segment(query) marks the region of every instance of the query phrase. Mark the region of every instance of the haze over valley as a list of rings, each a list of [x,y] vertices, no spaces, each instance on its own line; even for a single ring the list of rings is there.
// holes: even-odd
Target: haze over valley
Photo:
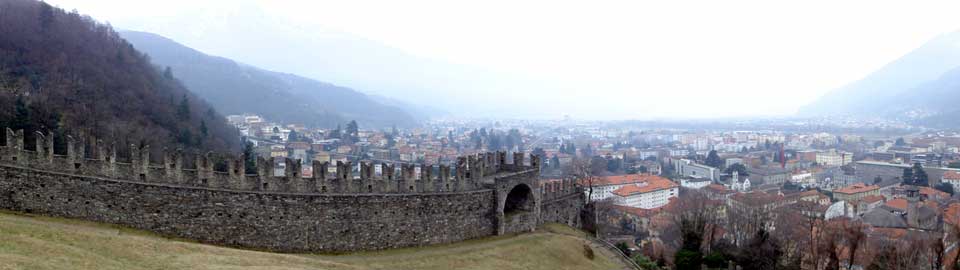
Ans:
[[[541,269],[740,270],[960,269],[960,44],[960,1],[590,1],[232,1],[0,0],[0,269]]]

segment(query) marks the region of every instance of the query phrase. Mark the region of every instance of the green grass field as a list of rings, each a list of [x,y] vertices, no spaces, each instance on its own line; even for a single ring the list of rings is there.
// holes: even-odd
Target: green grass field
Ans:
[[[479,239],[454,244],[425,247],[339,255],[285,254],[252,251],[214,246],[166,238],[147,232],[103,224],[65,219],[23,215],[9,212],[0,212],[0,269],[551,269],[624,269],[610,252],[596,246],[591,247],[596,255],[592,260],[587,258],[584,251],[585,240],[581,232],[562,225],[551,224],[535,233]]]

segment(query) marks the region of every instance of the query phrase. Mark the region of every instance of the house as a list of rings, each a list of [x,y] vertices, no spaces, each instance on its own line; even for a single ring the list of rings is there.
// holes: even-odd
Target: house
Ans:
[[[270,157],[276,157],[280,158],[287,157],[288,153],[287,149],[284,146],[280,145],[274,145],[270,146]]]
[[[324,162],[331,162],[331,155],[329,152],[323,151],[316,151],[316,152],[313,157],[313,160],[323,163]]]
[[[722,185],[718,184],[711,184],[703,189],[707,195],[709,199],[716,200],[725,201],[730,198],[734,194],[738,192],[729,189]]]
[[[942,184],[943,183],[948,183],[950,184],[956,189],[960,188],[960,172],[956,171],[945,171],[941,179]]]
[[[880,195],[880,187],[876,185],[868,185],[861,183],[857,183],[852,185],[838,189],[833,191],[834,199],[844,201],[851,202],[862,199],[867,196],[874,195]]]

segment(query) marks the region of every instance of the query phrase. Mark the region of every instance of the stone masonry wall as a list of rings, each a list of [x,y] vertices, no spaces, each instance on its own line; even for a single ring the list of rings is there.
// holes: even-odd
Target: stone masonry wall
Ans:
[[[493,192],[489,190],[444,194],[395,195],[307,195],[187,188],[157,184],[146,184],[40,171],[0,165],[0,208],[24,212],[118,224],[213,244],[255,248],[286,252],[305,251],[345,252],[448,243],[495,234]]]
[[[565,224],[572,227],[578,228],[582,227],[582,223],[580,219],[580,213],[584,206],[584,192],[566,194],[565,196],[550,200],[544,201],[542,204],[539,223],[558,223]]]
[[[35,134],[36,146],[24,147],[24,133],[7,129],[5,145],[0,147],[0,208],[23,212],[117,224],[213,244],[287,252],[315,251],[330,252],[346,252],[416,246],[454,242],[479,237],[532,230],[542,222],[560,222],[575,226],[581,222],[574,218],[583,206],[582,192],[570,181],[541,186],[538,179],[540,160],[531,155],[527,164],[523,153],[515,153],[509,161],[505,152],[490,153],[461,157],[455,166],[436,167],[383,164],[383,173],[375,176],[371,164],[361,163],[355,177],[351,163],[336,163],[334,176],[327,175],[327,164],[314,163],[315,177],[302,177],[299,162],[285,159],[287,171],[278,176],[273,174],[272,160],[258,160],[258,174],[245,175],[241,156],[227,161],[227,172],[215,171],[209,155],[198,155],[193,169],[185,169],[181,151],[163,152],[163,164],[151,164],[149,146],[133,148],[129,163],[118,162],[114,148],[97,141],[90,148],[92,153],[85,153],[84,143],[67,136],[67,154],[54,154],[52,135]],[[504,204],[509,192],[518,187],[528,187],[530,200],[520,212],[504,215]]]

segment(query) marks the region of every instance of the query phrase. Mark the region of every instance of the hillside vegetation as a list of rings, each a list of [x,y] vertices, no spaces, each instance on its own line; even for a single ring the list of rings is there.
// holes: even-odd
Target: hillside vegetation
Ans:
[[[98,23],[90,17],[63,10],[35,0],[0,0],[0,126],[24,130],[27,136],[27,148],[32,149],[33,131],[69,134],[83,138],[94,136],[108,142],[117,141],[121,147],[130,144],[149,144],[158,149],[164,146],[184,146],[191,149],[222,150],[238,149],[239,137],[237,131],[226,123],[224,117],[178,82],[169,71],[165,72],[152,65],[148,57],[135,49],[108,25]],[[58,148],[62,148],[62,141],[57,141]],[[65,149],[56,149],[61,154]]]
[[[593,260],[586,258],[584,244],[590,242],[583,239],[581,233],[565,226],[552,224],[540,232],[475,240],[460,243],[427,247],[338,255],[282,254],[234,249],[163,238],[147,232],[88,222],[46,217],[26,216],[0,211],[0,269],[439,269],[624,269],[608,251],[595,246],[591,248],[595,253]]]

